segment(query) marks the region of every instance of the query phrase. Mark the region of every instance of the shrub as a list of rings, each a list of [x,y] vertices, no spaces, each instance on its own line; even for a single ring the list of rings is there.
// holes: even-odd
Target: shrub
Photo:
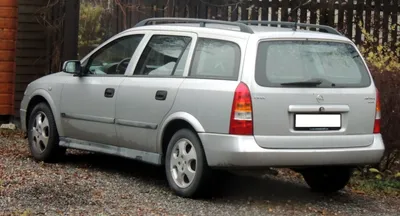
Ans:
[[[400,156],[400,92],[400,43],[398,43],[393,47],[387,44],[377,45],[378,39],[374,37],[363,28],[361,29],[364,36],[364,43],[359,46],[361,52],[364,56],[370,69],[371,73],[374,78],[375,84],[380,93],[382,110],[381,123],[381,131],[386,147],[386,151],[385,156],[379,166],[380,170],[384,170],[389,169]]]

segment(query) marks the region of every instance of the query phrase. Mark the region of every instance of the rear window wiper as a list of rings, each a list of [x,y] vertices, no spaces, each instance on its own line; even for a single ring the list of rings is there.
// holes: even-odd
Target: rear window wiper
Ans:
[[[289,82],[279,84],[282,86],[300,86],[313,87],[321,85],[323,82],[323,80],[319,79],[312,79],[303,81]]]

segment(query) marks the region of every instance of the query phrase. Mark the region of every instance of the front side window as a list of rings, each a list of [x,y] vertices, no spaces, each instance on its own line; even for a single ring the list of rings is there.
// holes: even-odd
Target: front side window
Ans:
[[[138,62],[135,70],[134,75],[161,76],[166,76],[177,75],[182,75],[187,58],[188,52],[190,48],[191,41],[191,37],[183,36],[176,36],[158,35],[154,35],[150,40],[148,44],[144,50]]]
[[[85,73],[89,74],[102,75],[122,75],[124,74],[133,55],[144,35],[130,35],[115,40],[111,42],[99,50],[90,57],[85,68]]]
[[[266,41],[259,44],[257,56],[255,79],[259,85],[269,87],[294,86],[330,88],[337,87],[365,87],[370,85],[371,81],[366,67],[356,49],[351,45],[346,43],[319,41]]]
[[[237,44],[229,41],[227,41],[212,39],[199,38],[198,43],[195,50],[194,58],[190,74],[191,77],[203,78],[222,79],[236,79],[238,78],[241,55],[240,48]]]

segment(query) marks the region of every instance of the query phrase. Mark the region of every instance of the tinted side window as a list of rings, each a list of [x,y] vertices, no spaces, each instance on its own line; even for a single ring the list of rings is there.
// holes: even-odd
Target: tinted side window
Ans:
[[[175,70],[179,73],[183,73],[183,69],[187,56],[187,53],[185,58],[185,51],[190,47],[191,37],[181,36],[174,36],[156,35],[151,38],[148,44],[142,54],[138,62],[135,70],[134,75],[165,76],[169,76],[173,74]]]
[[[191,77],[205,78],[228,79],[237,79],[239,73],[240,59],[241,55],[240,48],[237,44],[227,41],[211,39],[199,38],[198,43],[196,47],[192,67],[190,73]]]
[[[124,74],[130,61],[132,56],[137,48],[143,37],[143,35],[132,35],[124,37],[115,40],[106,45],[91,56],[88,61],[86,67],[86,73],[98,75],[104,75],[106,74],[111,75],[120,74],[118,75]]]

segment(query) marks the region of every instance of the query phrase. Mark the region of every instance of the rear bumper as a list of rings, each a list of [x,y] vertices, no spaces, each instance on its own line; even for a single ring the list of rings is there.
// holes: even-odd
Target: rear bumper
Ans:
[[[372,144],[366,147],[346,148],[318,149],[269,149],[260,147],[256,142],[253,136],[237,136],[218,134],[200,133],[199,136],[203,144],[205,153],[209,166],[214,167],[289,167],[308,166],[331,165],[355,165],[374,164],[380,161],[384,153],[385,147],[381,135],[379,134],[374,135],[374,140]]]

